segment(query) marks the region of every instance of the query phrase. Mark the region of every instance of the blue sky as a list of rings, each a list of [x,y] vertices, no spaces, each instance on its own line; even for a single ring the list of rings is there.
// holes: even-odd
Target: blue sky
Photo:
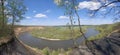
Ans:
[[[64,9],[59,7],[55,4],[53,0],[24,0],[24,3],[27,8],[26,14],[24,15],[25,17],[22,21],[21,19],[21,23],[20,21],[19,24],[24,25],[65,25],[69,22],[69,18],[68,17],[64,15],[64,11],[65,11]],[[79,13],[81,20],[81,24],[86,25],[94,25],[105,24],[109,24],[113,23],[113,21],[111,17],[109,16],[105,17],[99,16],[93,17],[89,17],[90,14],[88,14],[87,9],[89,10],[93,10],[98,8],[100,5],[100,3],[96,2],[87,1],[83,0],[83,1],[80,0],[79,3],[78,7],[79,7],[78,13]],[[107,9],[103,9],[99,12],[105,12],[106,10]],[[77,25],[77,20],[76,18],[74,19],[76,22]]]

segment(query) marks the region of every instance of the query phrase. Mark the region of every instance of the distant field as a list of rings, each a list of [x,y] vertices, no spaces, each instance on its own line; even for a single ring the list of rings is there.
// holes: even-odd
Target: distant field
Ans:
[[[31,31],[30,32],[32,35],[38,38],[42,37],[52,39],[59,39],[64,40],[74,38],[80,37],[81,36],[81,32],[80,34],[78,26],[75,26],[74,29],[74,34],[73,32],[74,36],[75,37],[71,37],[71,32],[69,28],[70,27],[60,26],[55,26],[57,27],[53,26],[55,27],[45,27],[42,29],[34,29]],[[84,26],[82,27],[83,31],[84,33],[88,27],[89,26]]]

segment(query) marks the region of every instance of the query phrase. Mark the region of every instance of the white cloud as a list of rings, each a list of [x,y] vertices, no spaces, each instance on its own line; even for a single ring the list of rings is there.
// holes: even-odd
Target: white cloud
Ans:
[[[86,25],[97,25],[106,24],[110,24],[114,22],[110,19],[106,19],[98,18],[93,18],[91,19],[81,19],[81,24]],[[103,22],[100,22],[101,21]]]
[[[48,10],[45,11],[45,13],[48,13],[52,11],[48,9]]]
[[[29,10],[29,8],[25,8],[28,10]]]
[[[34,11],[34,13],[38,11],[34,10],[33,13]]]
[[[28,19],[32,17],[27,16],[26,18]]]
[[[47,18],[47,15],[40,13],[38,14],[37,14],[33,17],[40,18]]]
[[[69,17],[65,16],[60,16],[57,18],[62,19],[69,19]]]
[[[113,3],[113,4],[108,5],[108,7],[112,7],[117,5]]]
[[[100,2],[88,1],[82,1],[84,2],[79,2],[79,6],[78,4],[79,9],[85,9],[85,8],[90,10],[94,10],[98,9],[101,5],[101,3]]]

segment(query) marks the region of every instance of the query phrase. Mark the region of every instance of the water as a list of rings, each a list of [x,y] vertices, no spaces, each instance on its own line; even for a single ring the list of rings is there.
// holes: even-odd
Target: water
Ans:
[[[61,48],[66,49],[70,48],[74,46],[73,41],[74,40],[69,39],[71,40],[49,40],[37,38],[33,37],[30,33],[24,32],[26,33],[22,33],[19,37],[20,40],[24,43],[32,47],[35,47],[41,49],[46,48],[44,47],[49,47],[51,49],[57,49]],[[100,33],[96,30],[92,28],[88,28],[86,33],[85,34],[86,37],[88,38],[92,36],[94,36]],[[83,39],[85,38],[82,37],[78,38],[75,40],[78,45],[79,45],[85,40]]]

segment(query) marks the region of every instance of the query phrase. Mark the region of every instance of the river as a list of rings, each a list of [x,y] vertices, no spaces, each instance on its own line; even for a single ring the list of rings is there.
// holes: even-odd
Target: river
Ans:
[[[34,37],[29,33],[27,32],[23,32],[25,33],[20,34],[18,38],[20,40],[24,43],[32,47],[33,47],[37,48],[42,49],[46,47],[49,47],[51,49],[57,49],[61,48],[65,49],[72,48],[74,46],[73,41],[72,39],[68,40],[48,40]],[[93,28],[88,28],[85,34],[86,37],[88,38],[92,36],[97,36],[95,35],[99,34],[99,31],[98,31]],[[85,40],[83,39],[85,38],[82,37],[78,38],[75,40],[78,45],[79,45]]]

